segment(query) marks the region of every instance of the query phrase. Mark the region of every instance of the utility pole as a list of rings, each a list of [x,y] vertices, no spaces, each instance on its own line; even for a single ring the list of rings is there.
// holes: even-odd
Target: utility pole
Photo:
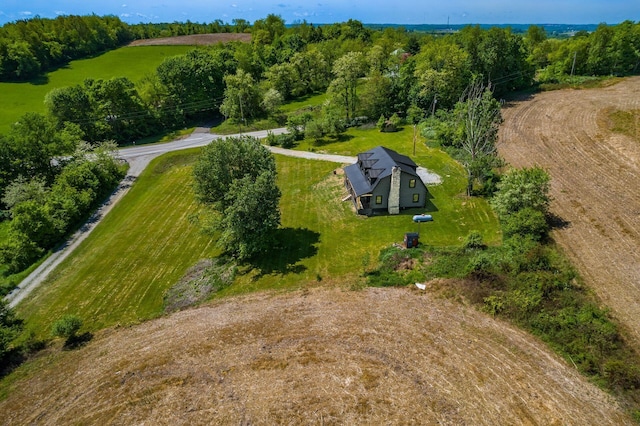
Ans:
[[[417,124],[414,123],[413,126],[413,154],[415,157],[416,153],[416,149],[417,131]]]
[[[242,133],[242,124],[244,121],[243,111],[242,104],[242,100],[241,93],[238,93],[239,101],[240,105],[241,117],[241,125],[240,127]]]
[[[577,50],[575,53],[574,51],[574,55],[572,67],[570,76],[573,77],[574,73],[575,66],[577,54]]]

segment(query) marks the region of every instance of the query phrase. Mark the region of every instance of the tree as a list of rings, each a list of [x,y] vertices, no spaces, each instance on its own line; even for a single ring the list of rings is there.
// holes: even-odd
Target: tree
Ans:
[[[482,181],[483,177],[494,167],[499,163],[495,144],[502,119],[500,111],[500,104],[494,99],[490,88],[485,88],[481,82],[477,81],[469,86],[461,102],[456,105],[456,114],[458,123],[463,129],[463,137],[459,144],[462,155],[462,161],[468,176],[467,194],[471,196],[474,180],[478,179]]]
[[[34,200],[38,203],[43,203],[46,199],[48,189],[45,180],[41,177],[35,177],[29,181],[22,175],[8,185],[2,198],[2,203],[9,209],[20,203],[30,200]]]
[[[424,46],[422,50],[415,58],[416,65],[415,72],[417,83],[418,96],[417,103],[425,110],[432,111],[436,106],[447,108],[452,108],[464,92],[471,77],[470,61],[468,53],[448,39],[440,39]]]
[[[202,204],[211,205],[219,211],[224,211],[229,204],[225,197],[234,181],[249,176],[254,179],[265,170],[275,172],[275,161],[270,153],[257,139],[250,137],[239,137],[216,141],[204,147],[200,156],[194,167],[194,188],[196,197]]]
[[[267,112],[268,115],[273,116],[279,113],[280,109],[279,109],[283,102],[283,97],[280,92],[273,88],[266,91],[263,96],[261,103],[263,110]]]
[[[22,321],[16,317],[14,311],[8,306],[8,302],[3,298],[0,298],[0,361],[3,361],[6,356],[10,353],[11,343],[20,331],[22,328]]]
[[[531,209],[547,215],[550,201],[549,191],[550,189],[550,176],[545,170],[539,167],[531,167],[533,168],[512,169],[504,174],[498,186],[498,190],[491,202],[492,205],[499,217],[506,217],[524,209]]]
[[[194,188],[198,201],[211,207],[221,215],[214,227],[222,233],[218,243],[221,248],[241,259],[248,259],[264,251],[270,246],[273,231],[279,226],[280,218],[278,207],[280,192],[276,185],[276,169],[274,157],[256,138],[240,137],[217,141],[206,146],[194,167]]]
[[[359,77],[363,76],[366,68],[366,61],[362,52],[349,52],[336,60],[333,66],[333,72],[336,77],[331,83],[329,87],[329,91],[338,104],[342,106],[345,116],[347,122],[354,117],[358,101],[357,92],[357,84]]]
[[[225,52],[221,50],[211,52],[195,49],[186,54],[165,59],[156,70],[156,74],[161,84],[165,87],[169,98],[165,101],[167,108],[174,107],[185,117],[193,116],[203,110],[214,109],[222,99],[224,88],[223,78],[225,74],[232,72],[233,65],[225,57]]]
[[[281,193],[276,185],[275,172],[270,170],[265,170],[256,177],[246,176],[233,182],[225,197],[228,207],[224,210],[220,225],[222,232],[218,245],[237,256],[241,260],[249,259],[255,256],[268,251],[274,241],[273,234],[280,224],[280,213],[278,206]]]
[[[329,84],[331,71],[330,65],[324,55],[319,50],[309,50],[294,54],[290,61],[295,70],[295,77],[292,88],[292,96],[300,96],[325,90]]]
[[[364,84],[360,98],[362,106],[361,109],[363,115],[372,118],[378,117],[382,115],[391,113],[393,97],[392,94],[392,83],[390,78],[381,74],[379,71],[374,71],[369,75]]]
[[[224,79],[226,86],[224,93],[224,99],[220,107],[220,111],[228,118],[238,121],[245,121],[246,119],[260,116],[262,111],[260,104],[261,97],[258,86],[254,82],[254,80],[250,74],[239,68],[235,75],[227,75]]]

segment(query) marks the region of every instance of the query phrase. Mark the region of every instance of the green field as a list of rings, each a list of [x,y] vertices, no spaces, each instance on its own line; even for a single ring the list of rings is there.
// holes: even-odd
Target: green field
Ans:
[[[27,82],[15,83],[8,83],[0,82],[0,133],[6,133],[10,126],[22,115],[27,112],[45,112],[44,97],[53,88],[69,86],[81,83],[87,78],[104,79],[123,76],[135,82],[140,79],[146,74],[153,72],[160,63],[167,57],[183,54],[194,47],[191,46],[138,46],[134,47],[126,47],[110,51],[93,58],[73,61],[67,66],[46,74],[41,78]]]
[[[191,166],[198,151],[183,151],[170,154],[155,160],[131,190],[77,250],[16,310],[19,316],[26,319],[28,327],[45,336],[51,323],[66,313],[76,314],[84,320],[87,329],[94,330],[118,324],[130,324],[159,315],[162,311],[162,295],[199,259],[217,254],[213,240],[202,235],[187,218],[198,209],[190,190]],[[472,230],[480,230],[489,244],[498,244],[500,240],[498,222],[484,199],[464,197],[465,177],[463,169],[440,151],[428,149],[420,143],[415,160],[442,175],[444,184],[430,187],[433,198],[427,208],[394,216],[361,217],[355,214],[349,201],[341,201],[345,194],[341,176],[332,172],[341,166],[334,163],[277,156],[278,184],[283,194],[281,201],[282,225],[278,239],[268,257],[255,268],[242,267],[236,282],[219,295],[237,294],[266,289],[286,289],[317,285],[350,285],[359,282],[365,258],[373,267],[381,248],[402,240],[404,233],[417,231],[410,215],[427,211],[434,216],[434,222],[421,225],[421,242],[432,245],[457,245]],[[327,144],[322,150],[338,153],[350,154],[382,144],[411,155],[411,130],[385,135],[374,130],[350,130],[347,135],[352,140]]]

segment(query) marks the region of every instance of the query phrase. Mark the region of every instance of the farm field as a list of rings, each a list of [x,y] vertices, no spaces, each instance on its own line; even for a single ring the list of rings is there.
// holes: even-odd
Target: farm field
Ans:
[[[135,82],[148,73],[154,72],[156,67],[167,57],[183,54],[194,46],[156,46],[125,47],[110,51],[93,58],[73,61],[67,66],[46,74],[42,79],[29,82],[11,83],[0,82],[0,90],[2,102],[0,102],[0,133],[6,133],[12,124],[22,115],[27,112],[38,112],[43,113],[45,109],[44,102],[45,95],[54,88],[69,86],[82,83],[86,78],[103,79],[124,76]]]
[[[130,324],[162,313],[162,295],[187,269],[203,257],[214,255],[213,242],[198,234],[197,227],[189,223],[188,217],[197,211],[189,186],[191,167],[196,152],[175,152],[152,163],[129,194],[122,200],[75,253],[71,255],[49,280],[18,306],[17,311],[37,333],[45,333],[52,322],[67,312],[86,318],[87,327],[92,330],[119,324]],[[417,162],[443,174],[444,184],[431,187],[432,197],[427,208],[395,216],[361,217],[354,213],[350,202],[340,201],[346,193],[343,187],[340,164],[277,156],[278,184],[282,191],[282,228],[271,255],[255,269],[244,268],[236,283],[221,292],[220,296],[269,289],[287,289],[314,286],[349,286],[359,282],[365,259],[368,266],[374,266],[380,249],[403,239],[404,232],[416,232],[416,225],[411,220],[411,215],[428,211],[436,221],[421,226],[422,243],[438,245],[458,244],[471,230],[482,230],[486,243],[497,244],[500,240],[497,220],[484,200],[464,197],[465,180],[463,170],[445,155],[422,145],[414,158]],[[352,141],[329,144],[323,148],[338,153],[383,144],[410,154],[411,132],[405,131],[390,135],[371,130],[351,130]]]
[[[358,291],[322,288],[278,294],[264,292],[220,300],[203,307],[187,310],[133,327],[102,331],[85,347],[72,351],[57,350],[34,361],[38,375],[24,374],[0,404],[1,424],[120,424],[124,423],[201,424],[465,424],[484,425],[507,424],[624,425],[633,423],[615,402],[532,336],[456,302],[406,288],[365,289]]]
[[[566,224],[553,232],[553,236],[570,257],[586,282],[625,327],[636,348],[640,350],[640,191],[640,139],[638,135],[638,111],[640,107],[640,77],[632,77],[605,88],[580,90],[566,90],[536,94],[532,98],[513,102],[503,112],[505,120],[500,130],[499,153],[515,167],[539,165],[547,169],[551,176],[552,212]],[[635,128],[630,118],[635,113]]]
[[[238,41],[247,43],[251,41],[251,34],[247,33],[213,33],[211,34],[198,34],[179,36],[167,37],[148,39],[136,40],[130,43],[129,46],[142,46],[175,45],[188,45],[192,46],[197,45],[212,45],[220,43],[224,43]]]

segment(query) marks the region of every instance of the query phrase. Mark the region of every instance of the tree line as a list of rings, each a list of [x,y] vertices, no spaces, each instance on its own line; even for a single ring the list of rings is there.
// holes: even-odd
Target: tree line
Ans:
[[[30,113],[22,117],[21,121],[14,124],[8,135],[0,135],[0,183],[2,191],[0,202],[3,207],[3,219],[10,219],[7,235],[0,244],[0,264],[4,265],[4,274],[11,274],[24,270],[48,250],[54,247],[72,230],[81,223],[89,214],[116,186],[124,175],[124,168],[115,158],[115,143],[105,143],[90,145],[82,140],[82,134],[77,126],[69,125],[59,130],[54,121],[40,114]]]
[[[129,26],[116,17],[112,16],[99,17],[95,15],[83,16],[68,15],[52,19],[36,18],[8,23],[0,27],[0,81],[28,80],[72,60],[83,58],[120,46],[132,40],[134,35]]]

